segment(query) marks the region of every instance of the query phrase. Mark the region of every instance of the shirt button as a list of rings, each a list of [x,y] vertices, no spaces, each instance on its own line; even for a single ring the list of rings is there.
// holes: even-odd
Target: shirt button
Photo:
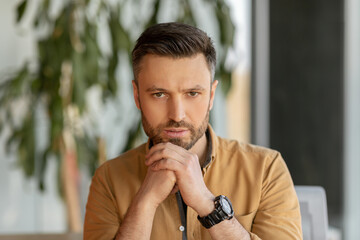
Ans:
[[[182,233],[185,229],[185,227],[181,225],[179,228],[179,229]]]

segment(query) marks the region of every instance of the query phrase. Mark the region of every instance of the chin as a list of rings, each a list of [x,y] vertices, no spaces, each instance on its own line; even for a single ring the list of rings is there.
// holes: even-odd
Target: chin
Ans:
[[[184,142],[183,140],[179,139],[170,139],[169,142],[173,143],[173,144],[181,147],[187,150],[190,150],[193,146],[196,143],[188,142]]]

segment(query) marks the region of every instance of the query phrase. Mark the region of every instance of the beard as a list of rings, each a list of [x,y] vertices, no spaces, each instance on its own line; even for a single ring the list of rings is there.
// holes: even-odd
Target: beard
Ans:
[[[143,127],[146,134],[150,139],[153,143],[155,145],[159,143],[170,142],[183,148],[187,150],[191,149],[201,137],[205,134],[209,121],[209,107],[204,119],[201,123],[199,127],[195,127],[189,123],[182,121],[177,122],[173,120],[169,120],[168,122],[161,124],[155,127],[151,126],[151,125],[144,115],[141,109],[142,123]],[[165,128],[185,128],[190,131],[190,139],[188,140],[181,138],[166,138],[162,137],[162,133],[163,133]]]

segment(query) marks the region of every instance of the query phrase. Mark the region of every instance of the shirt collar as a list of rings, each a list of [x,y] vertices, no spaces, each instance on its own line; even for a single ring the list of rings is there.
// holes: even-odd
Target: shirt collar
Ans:
[[[218,147],[218,140],[216,135],[210,124],[209,123],[206,133],[208,145],[207,154],[207,159],[203,167],[203,169],[205,172],[208,168],[216,158],[216,151]]]

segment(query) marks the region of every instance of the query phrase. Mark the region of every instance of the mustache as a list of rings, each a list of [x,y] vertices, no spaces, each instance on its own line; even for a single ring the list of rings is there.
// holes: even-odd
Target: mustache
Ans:
[[[182,127],[192,129],[193,127],[192,125],[184,121],[183,120],[178,122],[173,120],[169,120],[165,125],[164,127],[171,127],[178,128]]]

